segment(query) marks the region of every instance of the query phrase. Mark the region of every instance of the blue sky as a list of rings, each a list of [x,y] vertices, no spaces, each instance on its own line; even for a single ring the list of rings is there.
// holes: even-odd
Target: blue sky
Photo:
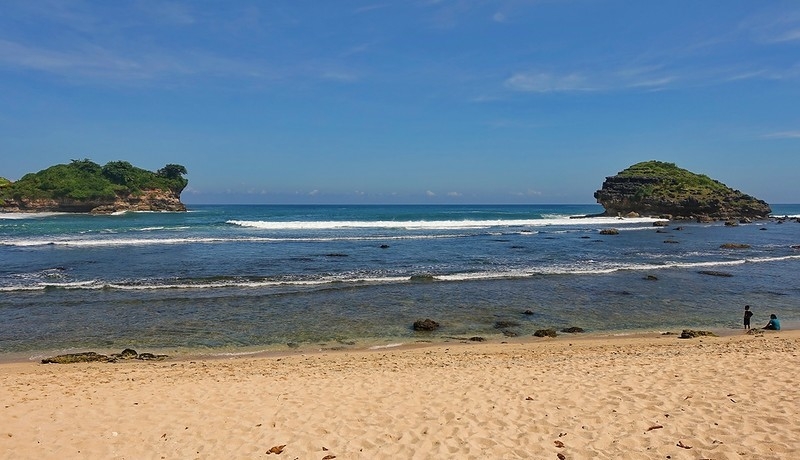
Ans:
[[[5,0],[0,15],[0,175],[13,180],[56,163],[87,157],[99,163],[121,159],[154,171],[169,162],[186,165],[190,183],[182,200],[191,203],[589,203],[605,177],[641,160],[659,159],[704,174],[772,203],[800,203],[800,1],[615,1],[611,0],[471,1],[105,1]]]

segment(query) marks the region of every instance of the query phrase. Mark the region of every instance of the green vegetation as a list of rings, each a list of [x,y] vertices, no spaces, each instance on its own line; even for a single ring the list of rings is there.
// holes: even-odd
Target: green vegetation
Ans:
[[[674,216],[678,218],[688,218],[692,216],[700,216],[705,218],[722,219],[745,217],[767,217],[771,211],[767,203],[728,187],[724,184],[701,174],[696,174],[670,163],[658,161],[648,161],[635,164],[604,181],[602,188],[593,195],[605,209],[605,215],[621,215],[633,212],[641,215]]]
[[[124,161],[109,162],[104,167],[88,159],[73,160],[68,164],[55,165],[36,173],[30,173],[13,183],[4,179],[0,180],[0,203],[12,199],[56,199],[65,198],[77,200],[112,199],[116,196],[138,194],[145,190],[169,190],[180,193],[189,182],[182,176],[187,173],[186,168],[180,165],[170,164],[154,173],[134,166]]]
[[[705,175],[693,173],[672,163],[657,161],[647,161],[633,165],[619,173],[616,177],[625,178],[654,179],[653,183],[639,189],[634,199],[641,200],[656,196],[665,196],[673,198],[690,195],[697,198],[719,193],[725,193],[730,190],[727,186],[720,182],[712,179]]]

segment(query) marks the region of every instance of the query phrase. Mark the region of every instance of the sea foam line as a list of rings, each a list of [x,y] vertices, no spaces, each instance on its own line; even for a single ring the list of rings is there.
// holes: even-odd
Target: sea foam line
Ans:
[[[576,219],[567,218],[549,219],[486,220],[447,220],[427,221],[423,220],[413,221],[269,221],[227,220],[227,224],[243,227],[267,230],[325,230],[348,229],[389,229],[424,230],[482,229],[496,227],[535,227],[561,225],[579,226],[642,223],[652,223],[660,219],[648,218],[630,218],[597,217]]]
[[[66,283],[42,283],[27,285],[0,286],[0,292],[31,291],[58,288],[69,290],[81,289],[92,290],[108,289],[134,291],[180,289],[260,288],[281,287],[311,287],[341,284],[353,285],[358,284],[393,284],[418,282],[414,276],[355,276],[347,277],[342,275],[310,280],[277,280],[273,279],[256,281],[239,279],[225,281],[203,282],[194,283],[188,282],[165,284],[132,284],[103,282],[98,280]],[[430,276],[430,281],[456,282],[461,281],[473,281],[497,279],[516,279],[546,275],[596,275],[607,274],[625,270],[636,271],[655,271],[678,268],[683,269],[693,269],[715,267],[736,266],[748,263],[763,263],[800,260],[800,254],[787,256],[755,258],[721,261],[712,261],[688,263],[644,264],[604,264],[594,267],[589,263],[548,267],[522,268],[492,272],[488,271],[446,274],[421,274]]]
[[[389,236],[315,237],[282,238],[266,237],[218,237],[156,238],[115,238],[93,239],[61,239],[57,240],[49,239],[12,239],[0,240],[0,246],[30,247],[45,246],[99,247],[110,246],[137,246],[160,245],[195,244],[246,243],[276,243],[309,242],[362,241],[376,241],[409,240],[458,238],[473,236],[469,234],[442,234],[438,235],[395,235]]]

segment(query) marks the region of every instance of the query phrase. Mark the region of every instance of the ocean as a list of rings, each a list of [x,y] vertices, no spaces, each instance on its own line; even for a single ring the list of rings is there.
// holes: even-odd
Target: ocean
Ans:
[[[125,348],[176,355],[234,355],[266,351],[384,347],[411,343],[481,337],[492,340],[531,336],[536,329],[578,327],[595,334],[619,334],[692,329],[729,330],[740,328],[744,304],[752,305],[754,326],[760,326],[775,312],[787,328],[800,325],[800,222],[771,220],[729,227],[721,223],[670,222],[666,227],[656,227],[650,218],[571,218],[603,211],[598,205],[418,205],[365,206],[193,205],[187,213],[124,213],[117,215],[49,214],[0,214],[0,358],[36,359],[45,355],[81,351],[118,351]],[[428,317],[442,325],[434,332],[414,332],[412,322]],[[773,205],[773,215],[800,218],[800,205]],[[724,243],[746,244],[748,248],[722,249]],[[618,228],[619,235],[602,235],[601,229]]]

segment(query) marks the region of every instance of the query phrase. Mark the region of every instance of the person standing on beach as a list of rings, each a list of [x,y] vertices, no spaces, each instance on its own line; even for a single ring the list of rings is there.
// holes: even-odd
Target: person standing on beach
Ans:
[[[743,318],[744,328],[747,330],[751,329],[750,328],[751,317],[753,316],[753,312],[750,310],[750,306],[749,305],[745,305],[744,310],[744,320]]]

